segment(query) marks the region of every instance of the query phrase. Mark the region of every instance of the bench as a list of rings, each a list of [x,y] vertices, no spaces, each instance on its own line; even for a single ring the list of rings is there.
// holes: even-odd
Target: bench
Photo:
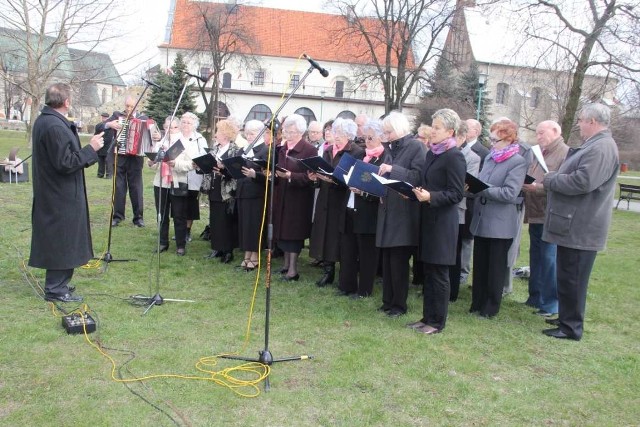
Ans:
[[[629,205],[631,200],[640,200],[640,186],[633,185],[627,184],[619,183],[620,193],[618,201],[616,205],[617,210],[619,203],[623,200],[627,200],[627,210],[629,210]]]

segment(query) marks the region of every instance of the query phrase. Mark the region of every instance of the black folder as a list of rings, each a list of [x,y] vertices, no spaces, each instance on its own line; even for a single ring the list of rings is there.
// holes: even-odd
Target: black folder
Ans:
[[[217,166],[217,162],[213,155],[207,154],[200,156],[192,159],[193,161],[203,173],[208,174],[213,172],[213,168]]]
[[[241,156],[230,157],[225,159],[221,159],[221,162],[224,164],[225,168],[231,177],[235,179],[241,179],[246,176],[241,172],[242,167],[249,167],[247,163],[245,158]]]
[[[162,160],[166,162],[169,161],[174,160],[184,151],[184,147],[180,140],[178,140],[165,151],[165,154]],[[155,162],[157,157],[158,153],[154,152],[145,152],[145,155],[151,160]]]
[[[414,187],[412,184],[403,181],[395,180],[388,179],[376,174],[371,175],[385,186],[397,192],[413,201],[417,201],[417,198],[413,191]]]
[[[488,188],[490,186],[479,179],[468,173],[466,173],[465,182],[468,186],[468,191],[474,194],[478,193]]]
[[[255,158],[253,159],[247,159],[248,164],[253,167],[258,167],[262,169],[267,169],[267,160],[259,159]],[[277,165],[274,166],[276,170],[284,173],[288,172],[288,170]]]
[[[327,176],[333,174],[334,168],[323,158],[319,156],[314,156],[309,158],[303,159],[298,159],[306,168],[312,172],[322,174]]]

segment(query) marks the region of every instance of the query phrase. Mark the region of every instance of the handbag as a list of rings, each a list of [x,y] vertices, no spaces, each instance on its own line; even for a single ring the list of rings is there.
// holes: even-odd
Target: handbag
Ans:
[[[212,178],[211,174],[204,174],[200,189],[200,192],[204,193],[208,193],[210,191],[212,182]]]
[[[172,182],[172,186],[170,190],[170,194],[173,196],[180,197],[186,197],[188,194],[188,184],[186,183],[178,182],[178,187],[175,187],[175,182]]]

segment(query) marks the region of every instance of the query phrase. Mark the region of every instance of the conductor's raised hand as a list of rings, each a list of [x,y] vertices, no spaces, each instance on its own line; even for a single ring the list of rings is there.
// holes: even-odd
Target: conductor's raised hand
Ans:
[[[104,132],[95,135],[91,138],[90,143],[91,146],[96,152],[101,149],[104,145],[104,140],[103,138]]]

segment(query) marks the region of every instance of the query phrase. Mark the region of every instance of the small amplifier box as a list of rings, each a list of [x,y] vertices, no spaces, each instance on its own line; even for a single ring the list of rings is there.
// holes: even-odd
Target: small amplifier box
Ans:
[[[62,317],[62,325],[65,329],[68,334],[75,334],[84,333],[85,328],[87,333],[93,333],[96,329],[96,324],[93,318],[87,313],[79,314],[75,313],[70,315]]]

